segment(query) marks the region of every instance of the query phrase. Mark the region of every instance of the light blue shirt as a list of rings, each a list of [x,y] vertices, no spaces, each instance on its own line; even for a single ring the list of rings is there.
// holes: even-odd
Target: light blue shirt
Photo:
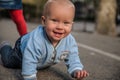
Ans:
[[[73,36],[70,34],[66,37],[62,39],[56,47],[53,47],[53,46],[48,39],[46,33],[44,29],[44,27],[40,26],[36,28],[36,29],[22,37],[21,40],[21,46],[20,46],[23,57],[22,64],[22,74],[24,78],[24,80],[35,80],[31,78],[36,78],[37,69],[41,69],[46,67],[49,66],[53,65],[62,61],[65,61],[65,63],[68,69],[68,73],[69,71],[70,75],[73,71],[78,70],[82,70],[83,66],[80,61],[79,57],[78,48],[75,40]]]

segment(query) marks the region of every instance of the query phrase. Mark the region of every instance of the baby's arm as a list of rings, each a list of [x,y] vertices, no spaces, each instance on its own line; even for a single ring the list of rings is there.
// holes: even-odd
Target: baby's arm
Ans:
[[[37,80],[37,75],[36,77],[37,71],[37,67],[39,60],[41,58],[41,54],[40,50],[41,52],[40,48],[41,50],[40,45],[36,40],[32,39],[30,39],[26,42],[28,42],[23,52],[24,54],[23,53],[22,64],[22,75],[24,79],[22,80]]]
[[[23,76],[23,80],[36,80],[38,79],[34,76],[33,78],[32,75],[30,76]]]
[[[36,75],[37,71],[36,69],[37,65],[35,61],[28,60],[24,59],[26,60],[23,60],[23,64],[22,71],[23,80],[37,80],[37,79]],[[31,62],[30,63],[30,61],[31,61]]]

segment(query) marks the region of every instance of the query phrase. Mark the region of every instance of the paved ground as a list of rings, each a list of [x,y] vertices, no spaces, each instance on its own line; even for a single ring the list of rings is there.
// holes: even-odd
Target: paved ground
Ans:
[[[91,31],[94,29],[92,28],[87,29],[89,30],[88,33],[79,32],[79,31],[77,30],[81,28],[76,27],[72,30],[75,30],[71,33],[75,36],[77,42],[78,42],[79,49],[81,61],[82,61],[85,67],[85,69],[89,71],[90,74],[91,75],[84,80],[120,80],[120,38],[118,37],[114,37],[99,35],[95,33],[91,33]],[[67,70],[63,62],[50,68],[46,70],[38,71],[37,77],[38,75],[38,80],[74,80],[67,74]],[[14,43],[19,36],[16,30],[15,24],[10,20],[5,19],[1,19],[3,20],[0,20],[0,42],[1,42],[5,40],[9,40],[10,41],[13,46],[14,44]],[[0,61],[0,80],[22,80],[20,74],[21,70],[17,69],[10,69],[3,67],[1,60]],[[28,27],[29,31],[33,30],[33,29],[39,25],[39,24],[32,23],[28,23]],[[80,25],[82,24],[78,24],[76,25]],[[92,24],[91,26],[93,26]]]

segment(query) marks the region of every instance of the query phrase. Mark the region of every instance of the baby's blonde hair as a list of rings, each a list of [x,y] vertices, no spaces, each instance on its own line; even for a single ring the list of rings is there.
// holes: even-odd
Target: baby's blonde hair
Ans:
[[[71,7],[74,9],[75,12],[75,8],[73,3],[69,0],[48,0],[44,6],[43,15],[44,16],[48,16],[49,15],[49,11],[51,4],[58,4],[62,6],[66,6]]]

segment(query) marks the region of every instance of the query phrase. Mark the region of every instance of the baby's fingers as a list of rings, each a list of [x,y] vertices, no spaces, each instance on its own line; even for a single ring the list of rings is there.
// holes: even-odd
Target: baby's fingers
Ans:
[[[88,72],[86,70],[84,70],[76,72],[75,76],[77,80],[81,80],[86,77],[89,76]]]
[[[81,77],[85,77],[89,76],[89,73],[85,70],[83,70],[83,72],[81,76]]]

